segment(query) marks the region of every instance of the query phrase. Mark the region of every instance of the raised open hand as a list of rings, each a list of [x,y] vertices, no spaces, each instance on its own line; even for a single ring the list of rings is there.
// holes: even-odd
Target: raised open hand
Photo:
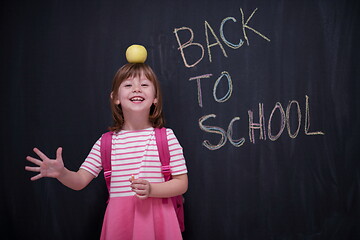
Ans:
[[[63,173],[64,169],[64,165],[62,157],[62,149],[63,148],[59,147],[56,152],[56,159],[50,159],[43,153],[38,149],[34,147],[33,151],[38,155],[40,159],[38,159],[28,156],[25,158],[29,161],[33,163],[38,166],[34,167],[27,166],[26,165],[25,170],[33,172],[37,172],[40,173],[31,178],[32,182],[33,181],[37,180],[43,177],[47,177],[58,178]]]

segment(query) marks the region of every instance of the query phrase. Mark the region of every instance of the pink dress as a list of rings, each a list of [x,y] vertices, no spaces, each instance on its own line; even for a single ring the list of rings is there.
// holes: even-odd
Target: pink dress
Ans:
[[[153,128],[149,128],[144,130],[134,131],[121,131],[113,135],[112,140],[111,162],[112,166],[112,174],[110,188],[110,199],[105,213],[101,236],[102,240],[131,240],[143,239],[169,240],[183,239],[182,237],[175,211],[171,201],[165,201],[161,198],[150,198],[143,200],[137,198],[131,190],[129,179],[132,177],[145,179],[154,184],[164,182],[155,137],[155,133]],[[170,155],[170,163],[171,171],[173,175],[187,174],[187,170],[181,146],[171,129],[167,129],[167,133]],[[101,162],[100,145],[101,137],[95,144],[81,167],[82,168],[97,176],[102,169]]]
[[[182,239],[182,237],[176,215],[171,201],[165,203],[159,198],[149,198],[145,200],[141,200],[134,196],[129,197],[119,197],[110,199],[105,215],[101,236],[101,239],[105,240],[128,239],[145,240],[149,239],[166,240],[173,240]]]

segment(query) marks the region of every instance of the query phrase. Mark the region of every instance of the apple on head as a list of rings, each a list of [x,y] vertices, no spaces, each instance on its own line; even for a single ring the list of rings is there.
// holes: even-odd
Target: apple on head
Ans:
[[[136,44],[129,46],[126,51],[126,58],[129,63],[143,63],[146,61],[147,55],[147,51],[145,47],[141,45],[137,45]]]

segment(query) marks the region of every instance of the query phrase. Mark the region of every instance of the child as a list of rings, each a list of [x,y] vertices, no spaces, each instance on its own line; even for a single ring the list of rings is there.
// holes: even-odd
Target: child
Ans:
[[[170,163],[172,175],[172,180],[165,182],[161,170],[161,164],[156,144],[154,128],[163,127],[164,123],[162,108],[162,101],[159,83],[152,69],[146,63],[129,63],[121,67],[114,77],[112,91],[110,95],[112,113],[114,120],[114,125],[110,128],[113,132],[111,158],[112,172],[109,201],[105,215],[100,239],[182,239],[181,233],[175,212],[171,201],[163,201],[162,197],[167,198],[185,193],[188,185],[187,170],[181,146],[171,129],[167,129],[167,135],[171,159]],[[56,159],[50,159],[38,149],[34,147],[34,151],[40,159],[27,156],[27,160],[37,165],[37,167],[25,167],[27,171],[40,172],[30,180],[48,177],[56,178],[66,186],[75,190],[80,190],[87,186],[93,178],[98,176],[102,169],[100,147],[101,137],[93,147],[78,171],[74,172],[65,168],[62,158],[62,148],[57,148]]]

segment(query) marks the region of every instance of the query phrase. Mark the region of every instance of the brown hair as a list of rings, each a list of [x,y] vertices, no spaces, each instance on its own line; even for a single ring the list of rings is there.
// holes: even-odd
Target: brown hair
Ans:
[[[124,118],[121,106],[114,103],[113,99],[117,98],[118,90],[122,82],[130,77],[139,76],[143,73],[153,84],[155,89],[155,96],[157,99],[157,103],[152,105],[150,109],[149,120],[154,128],[160,128],[164,126],[164,121],[162,105],[162,96],[160,86],[156,76],[151,67],[144,63],[128,63],[123,66],[118,70],[113,79],[112,89],[111,91],[110,102],[114,124],[109,129],[113,131],[117,132],[121,130],[124,124]]]

